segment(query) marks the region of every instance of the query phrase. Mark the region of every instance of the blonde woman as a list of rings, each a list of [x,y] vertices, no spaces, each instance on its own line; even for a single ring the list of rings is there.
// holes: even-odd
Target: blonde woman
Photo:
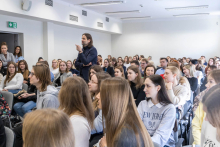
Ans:
[[[130,89],[129,83],[123,78],[115,77],[113,78],[109,78],[102,82],[99,101],[99,105],[102,109],[103,118],[105,118],[105,129],[104,133],[106,133],[105,137],[102,138],[99,144],[102,147],[108,146],[109,147],[127,147],[131,146],[134,147],[152,147],[154,146],[150,137],[143,123],[140,118],[136,107],[134,101],[133,95]]]
[[[52,67],[51,71],[54,75],[54,78],[59,72],[59,64],[58,60],[54,59],[52,62]]]
[[[92,102],[88,88],[88,87],[85,81],[80,77],[75,76],[73,77],[68,78],[64,81],[59,93],[59,100],[60,104],[59,109],[64,111],[70,118],[75,136],[75,146],[78,147],[88,147],[89,145],[89,141],[91,134],[91,129],[93,128],[94,114],[92,106]]]
[[[66,114],[61,111],[60,111],[53,109],[40,109],[42,110],[37,110],[27,114],[25,117],[23,124],[22,134],[23,140],[23,147],[44,147],[42,146],[49,147],[73,147],[75,146],[75,142],[73,129],[70,120]]]

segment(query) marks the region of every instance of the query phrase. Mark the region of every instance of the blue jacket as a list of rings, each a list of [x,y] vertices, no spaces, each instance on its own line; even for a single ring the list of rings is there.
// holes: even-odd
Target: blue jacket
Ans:
[[[93,45],[90,49],[90,47],[85,47],[81,50],[83,50],[83,53],[79,53],[77,59],[75,63],[75,67],[79,68],[80,72],[80,74],[83,78],[84,80],[88,82],[89,74],[89,68],[93,65],[96,64],[97,64],[97,51],[95,47]],[[92,63],[93,64],[89,66],[83,66],[83,64],[86,65],[88,65],[91,61]]]
[[[78,70],[74,69],[70,69],[69,71],[73,74],[77,74],[75,75],[80,76],[80,72]]]

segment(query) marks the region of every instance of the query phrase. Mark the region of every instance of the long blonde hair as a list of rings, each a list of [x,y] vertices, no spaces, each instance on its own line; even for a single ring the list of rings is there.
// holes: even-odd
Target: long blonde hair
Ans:
[[[190,76],[193,77],[194,76],[193,73],[194,69],[193,68],[190,64],[185,64],[187,65],[182,66],[189,70]]]
[[[59,68],[59,64],[58,60],[54,59],[53,58],[52,63],[53,61],[57,62],[57,66],[56,69]],[[51,67],[53,68],[53,64]]]
[[[22,134],[23,140],[23,146],[26,147],[44,147],[42,146],[49,147],[74,147],[74,134],[73,130],[72,125],[69,118],[66,114],[61,111],[53,109],[40,109],[26,114],[23,124]]]
[[[60,104],[59,109],[64,111],[67,115],[71,116],[75,113],[79,113],[81,115],[86,118],[89,123],[91,128],[93,128],[94,114],[92,106],[92,101],[90,97],[90,93],[87,85],[85,81],[80,77],[74,76],[75,77],[70,77],[65,80],[62,85],[61,89],[59,93],[59,100]]]
[[[130,129],[134,131],[136,138],[137,142],[137,146],[135,147],[140,147],[141,145],[141,139],[143,139],[145,147],[152,147],[153,145],[151,138],[146,129],[137,111],[137,109],[134,100],[133,95],[128,82],[123,78],[119,77],[115,77],[113,78],[109,78],[103,81],[101,85],[100,98],[101,96],[102,110],[103,117],[105,120],[105,129],[107,145],[109,147],[114,147],[117,140],[122,131],[126,126]]]

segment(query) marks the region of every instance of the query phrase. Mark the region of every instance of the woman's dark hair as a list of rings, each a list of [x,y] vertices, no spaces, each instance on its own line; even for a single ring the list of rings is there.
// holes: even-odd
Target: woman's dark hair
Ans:
[[[154,75],[156,71],[156,70],[155,66],[151,64],[150,64],[148,65],[147,65],[144,71],[144,79],[146,79],[147,78],[146,71],[148,67],[153,67],[154,69]]]
[[[158,92],[158,100],[161,105],[165,105],[172,104],[172,103],[168,96],[164,80],[160,75],[150,75],[152,76],[146,78],[149,78],[152,82],[155,86],[156,86],[160,85],[161,87],[161,88]],[[150,99],[152,98],[147,98],[147,101]]]
[[[90,46],[90,49],[93,45],[93,41],[92,37],[89,33],[85,33],[81,36],[85,35],[88,41],[89,39],[90,41],[88,45],[89,48]]]
[[[210,66],[209,63],[210,59],[214,60],[213,61],[213,65],[215,65],[215,59],[214,58],[210,58],[208,61],[208,68]]]
[[[22,51],[21,46],[16,46],[14,50],[14,51],[13,55],[16,56],[16,48],[19,47],[20,49],[20,51],[18,55],[17,54],[18,57],[22,56]]]
[[[211,65],[207,68],[209,68],[212,70],[210,71],[215,70],[218,68],[214,65]]]
[[[94,65],[90,67],[89,71],[89,75],[87,76],[89,76],[89,80],[91,80],[90,76],[91,72],[91,68],[92,69],[97,72],[102,72],[103,70],[101,66],[98,65]]]
[[[42,59],[44,58],[40,57],[39,56],[38,61]]]
[[[110,66],[110,62],[108,58],[107,57],[104,61],[106,60],[109,64],[108,66]]]

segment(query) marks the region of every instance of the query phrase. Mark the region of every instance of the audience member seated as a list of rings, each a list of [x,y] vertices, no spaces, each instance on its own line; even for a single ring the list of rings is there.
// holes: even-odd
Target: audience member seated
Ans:
[[[89,72],[89,80],[91,80],[91,78],[94,74],[98,72],[102,72],[104,70],[98,65],[94,65],[90,67]]]
[[[139,68],[133,65],[131,65],[131,66],[127,68],[129,69],[127,70],[128,76],[127,74],[128,79],[133,95],[133,96],[135,100],[136,106],[138,106],[141,101],[144,100],[145,100],[145,94],[143,90],[144,90],[143,79],[141,78],[141,74]]]
[[[63,83],[63,84],[59,93],[59,99],[60,105],[59,109],[64,111],[70,118],[73,127],[73,131],[75,135],[75,140],[73,135],[72,139],[76,141],[75,142],[75,146],[78,147],[89,147],[89,141],[91,134],[91,128],[93,128],[94,114],[92,106],[92,102],[88,88],[88,87],[85,81],[80,77],[75,77],[67,78]],[[62,66],[62,61],[61,64]]]
[[[49,68],[49,65],[47,61],[45,60],[46,61],[42,60],[44,61],[39,61],[35,64],[38,65],[44,64],[47,65]],[[50,71],[51,82],[53,82],[54,78],[54,74]]]
[[[0,116],[0,147],[6,147],[6,137],[4,125],[2,120]]]
[[[59,65],[59,72],[55,77],[53,82],[53,86],[58,87],[62,86],[62,84],[65,80],[65,79],[69,77],[73,77],[72,73],[68,71],[67,64],[65,61],[61,61],[61,63]]]
[[[115,77],[120,77],[125,78],[124,71],[123,67],[121,66],[116,66],[114,70],[115,73],[114,74]]]
[[[103,118],[105,118],[105,131],[106,135],[100,140],[99,145],[101,147],[106,147],[104,146],[113,147],[154,147],[153,143],[145,127],[138,114],[128,82],[122,78],[117,77],[111,78],[105,80],[101,85],[101,90],[100,94],[99,105],[102,109]]]
[[[52,109],[43,109],[41,110],[37,110],[27,114],[27,115],[24,120],[23,127],[23,131],[22,129],[23,135],[24,147],[44,147],[42,146],[51,147],[77,147],[75,144],[75,140],[74,136],[78,135],[80,134],[74,134],[72,125],[69,118],[66,114],[61,111],[56,110]]]
[[[206,76],[205,77],[201,86],[200,87],[200,92],[204,91],[206,88],[206,86],[205,86],[207,83],[207,77],[210,71],[216,70],[218,68],[214,65],[212,65],[208,67]]]
[[[202,125],[201,138],[201,145],[202,147],[209,146],[214,146],[219,147],[220,145],[220,126],[219,128],[220,120],[219,122],[220,108],[219,109],[220,102],[219,98],[220,92],[220,86],[218,85],[216,85],[207,92],[207,93],[203,98],[202,102],[204,105],[203,109],[206,114]]]
[[[13,54],[14,56],[16,65],[18,65],[18,62],[25,59],[24,58],[22,55],[22,50],[20,46],[16,46]]]
[[[41,57],[39,57],[38,60],[38,62],[43,61],[45,60]]]
[[[117,61],[116,58],[113,57],[112,60],[111,65],[114,69],[117,65]]]
[[[11,93],[15,94],[19,92],[22,88],[22,84],[24,79],[22,74],[21,73],[17,73],[16,68],[16,64],[13,62],[9,62],[8,65],[7,71],[7,75],[4,76],[1,82],[0,89],[0,90],[5,91],[11,92]]]
[[[158,144],[162,147],[166,146],[173,147],[175,146],[175,141],[173,135],[173,129],[176,118],[176,110],[174,106],[170,100],[166,91],[166,89],[164,81],[162,77],[158,75],[153,75],[145,79],[145,86],[144,91],[146,94],[147,100],[141,101],[141,102],[138,107],[138,111],[141,118],[151,137],[152,141]]]
[[[148,60],[144,58],[142,58],[140,62],[141,66],[140,67],[141,76],[144,77],[144,73],[145,69],[148,64]]]
[[[144,71],[144,79],[145,79],[150,76],[155,74],[156,70],[154,65],[148,64],[150,65],[147,65]]]
[[[8,51],[8,47],[6,42],[2,42],[1,46],[1,50],[0,51],[1,51],[0,58],[1,59],[3,63],[3,67],[6,68],[8,67],[8,63],[11,62],[15,62],[15,59],[13,54],[8,52],[6,51]]]
[[[103,60],[101,55],[98,55],[97,58],[97,65],[101,66],[102,68],[103,66]]]
[[[196,95],[195,95],[198,85],[198,79],[194,77],[193,73],[193,69],[191,65],[190,64],[186,64],[185,66],[184,64],[183,71],[184,73],[186,78],[187,78],[190,84],[191,91],[194,93],[194,97],[193,97],[194,99]]]
[[[30,81],[29,76],[30,72],[28,68],[27,62],[24,60],[22,60],[18,62],[18,73],[21,73],[22,74],[24,79],[23,83],[27,84],[29,86],[30,85]]]
[[[192,132],[194,140],[194,143],[192,144],[199,145],[200,145],[201,141],[204,141],[202,140],[201,139],[201,134],[202,126],[205,116],[204,107],[203,109],[203,104],[201,102],[204,98],[204,97],[209,90],[210,89],[214,86],[218,84],[220,84],[220,70],[214,70],[209,73],[207,83],[206,85],[207,89],[202,92],[197,96],[196,97],[194,102],[193,111],[195,112],[195,116],[192,122]]]
[[[110,66],[109,61],[110,60],[106,59],[104,60],[104,64],[103,71],[104,71],[108,73],[113,77],[114,77],[114,71],[113,67]]]
[[[136,60],[132,60],[130,63],[131,67],[133,65],[139,68],[139,64],[140,65],[138,61]]]
[[[205,69],[205,74],[207,74],[207,72],[208,68],[212,65],[215,65],[215,61],[214,58],[210,58],[208,62],[208,64],[206,68]]]
[[[170,67],[167,67],[164,74],[164,78],[166,85],[167,93],[172,103],[177,107],[183,112],[183,107],[182,107],[186,102],[188,98],[188,96],[187,96],[189,92],[186,86],[179,84],[181,78],[180,77],[180,72],[178,68],[173,66],[168,66]],[[182,115],[178,117],[178,118],[182,118]]]
[[[3,62],[0,58],[0,75],[1,73],[3,77],[4,76],[7,74],[7,69],[3,67]]]
[[[127,56],[125,56],[124,61],[124,65],[126,68],[127,69],[130,65],[129,57]]]
[[[138,61],[137,57],[135,56],[134,55],[132,60],[134,60]]]
[[[68,60],[67,63],[67,67],[69,71],[74,75],[72,76],[80,76],[80,72],[79,71],[75,69],[74,65],[73,65],[71,60]]]
[[[126,71],[126,67],[124,66],[124,62],[121,58],[121,60],[118,60],[117,66],[122,66],[124,70],[124,75]]]
[[[38,91],[37,92],[37,101],[36,105],[37,109],[48,108],[58,108],[59,106],[58,95],[58,91],[55,87],[50,85],[51,84],[50,71],[48,66],[44,64],[40,64],[42,65],[37,65],[33,66],[32,71],[31,69],[31,73],[29,76],[30,80],[30,84],[35,85]]]
[[[62,61],[62,59],[57,59],[59,65]]]
[[[157,69],[156,73],[155,74],[159,75],[164,74],[166,68],[168,63],[168,59],[166,58],[160,58],[160,67],[162,68]]]
[[[198,80],[198,87],[199,85],[198,89],[200,87],[203,77],[203,75],[201,71],[196,70],[196,66],[198,65],[198,60],[196,59],[194,59],[190,61],[190,65],[192,66],[194,78],[195,76]]]
[[[203,60],[203,65],[206,66],[207,66],[207,64],[205,56],[201,56],[201,60]]]
[[[59,72],[59,63],[55,58],[52,62],[52,67],[51,71],[53,74],[55,78],[58,74]]]

